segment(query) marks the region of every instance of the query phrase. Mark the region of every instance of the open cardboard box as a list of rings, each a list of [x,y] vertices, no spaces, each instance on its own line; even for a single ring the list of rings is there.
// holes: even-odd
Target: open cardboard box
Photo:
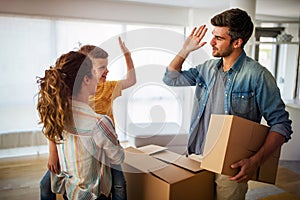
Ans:
[[[232,169],[230,165],[243,159],[248,158],[257,152],[263,144],[270,128],[268,127],[243,118],[231,115],[211,115],[211,117],[206,139],[201,167],[216,173],[232,176],[238,173],[238,169]],[[280,147],[260,166],[256,174],[252,179],[258,181],[275,184],[275,182],[280,154]]]
[[[140,148],[129,147],[125,149],[125,160],[122,167],[126,178],[127,186],[127,195],[129,200],[178,200],[187,199],[192,200],[205,199],[207,200],[214,199],[214,174],[199,167],[201,163],[197,161],[167,150],[166,148],[154,145],[148,145]]]

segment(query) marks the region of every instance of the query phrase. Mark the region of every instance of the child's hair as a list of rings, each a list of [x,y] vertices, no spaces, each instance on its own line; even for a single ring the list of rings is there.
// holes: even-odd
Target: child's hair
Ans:
[[[99,47],[92,45],[86,45],[82,46],[79,50],[79,52],[80,52],[86,55],[87,57],[88,55],[91,59],[98,58],[106,59],[108,57],[108,53],[106,51]]]
[[[42,78],[38,77],[37,83],[39,84],[38,101],[37,109],[40,116],[40,121],[43,125],[42,131],[47,138],[52,141],[57,142],[63,139],[62,132],[65,126],[73,125],[73,122],[71,108],[72,97],[79,93],[84,76],[92,77],[92,63],[90,59],[83,54],[79,52],[72,51],[62,55],[56,62],[55,66],[45,71],[45,76]]]

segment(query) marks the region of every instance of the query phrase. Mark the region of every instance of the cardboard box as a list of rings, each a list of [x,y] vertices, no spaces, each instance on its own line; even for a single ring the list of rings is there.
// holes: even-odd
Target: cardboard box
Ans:
[[[260,148],[262,146],[269,131],[269,127],[254,122],[243,118],[231,115],[211,115],[211,117],[206,139],[201,167],[216,173],[232,176],[236,175],[238,173],[238,169],[232,169],[230,165],[243,159],[248,158],[256,153]],[[252,179],[258,181],[275,184],[275,182],[280,154],[280,148],[279,148],[260,166],[256,174]]]
[[[210,200],[214,199],[214,173],[201,169],[199,162],[173,152],[166,150],[166,148],[153,145],[149,145],[136,149],[138,148],[129,147],[125,149],[125,160],[123,164],[123,168],[127,185],[127,196],[129,200],[180,200],[185,199],[194,200],[203,199]]]

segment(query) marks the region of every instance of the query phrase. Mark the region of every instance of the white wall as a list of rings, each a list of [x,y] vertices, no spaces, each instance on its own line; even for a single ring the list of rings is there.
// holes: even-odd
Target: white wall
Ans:
[[[9,14],[14,14],[33,15],[49,17],[70,18],[116,21],[121,22],[146,23],[177,25],[187,25],[188,19],[188,15],[187,8],[154,6],[129,3],[124,3],[112,1],[94,0],[54,0],[48,1],[42,0],[1,0],[0,13]]]
[[[299,48],[297,44],[282,44],[280,46],[278,68],[278,75],[277,79],[278,85],[282,92],[282,98],[286,100],[290,100],[294,98],[294,94],[296,77],[296,73],[298,66],[297,67],[298,54]]]
[[[283,160],[300,160],[300,134],[300,125],[299,121],[300,117],[300,103],[299,101],[297,102],[288,102],[286,108],[290,115],[290,119],[292,120],[292,128],[294,133],[290,136],[292,137],[290,141],[288,141],[288,143],[283,144],[281,151],[281,154],[280,159]]]

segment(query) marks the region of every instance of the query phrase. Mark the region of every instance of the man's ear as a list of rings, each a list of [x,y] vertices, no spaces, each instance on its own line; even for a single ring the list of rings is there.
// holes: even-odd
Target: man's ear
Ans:
[[[85,75],[83,79],[83,83],[86,85],[89,85],[90,81],[87,75]]]
[[[240,38],[236,39],[233,43],[233,47],[235,48],[238,48],[242,46],[243,42],[244,41]]]

